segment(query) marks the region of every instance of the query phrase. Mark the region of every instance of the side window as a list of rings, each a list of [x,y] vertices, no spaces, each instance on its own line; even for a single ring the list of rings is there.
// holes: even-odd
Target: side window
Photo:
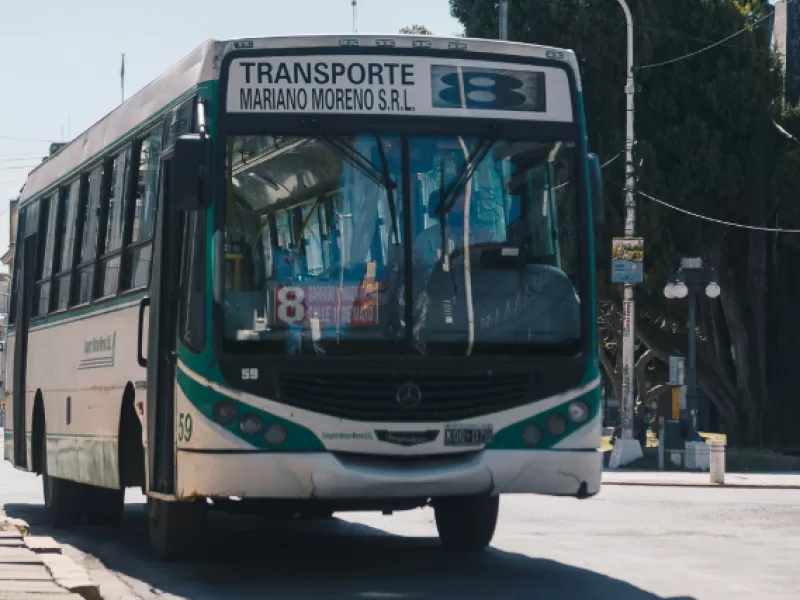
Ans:
[[[45,316],[49,310],[50,294],[50,279],[53,269],[54,248],[58,207],[58,193],[51,197],[43,200],[40,218],[40,249],[35,277],[36,283],[32,305],[32,317]]]
[[[185,247],[181,275],[181,314],[179,326],[179,333],[185,345],[191,349],[198,352],[202,350],[205,340],[205,305],[206,225],[206,213],[202,211],[193,211],[187,214],[184,233]]]
[[[99,165],[90,171],[84,178],[85,190],[82,189],[82,203],[79,219],[79,242],[77,246],[76,269],[77,280],[74,285],[73,305],[82,304],[90,301],[92,297],[94,274],[94,262],[96,250],[99,206],[102,184],[103,166]]]
[[[69,302],[70,274],[73,264],[73,254],[74,250],[77,220],[77,213],[80,195],[80,180],[75,180],[62,189],[59,200],[59,216],[56,226],[55,251],[55,275],[53,280],[51,294],[53,298],[53,310],[67,309]]]
[[[167,120],[165,129],[163,150],[166,151],[173,147],[178,137],[192,131],[194,118],[194,111],[197,101],[193,98],[180,106],[170,114]]]
[[[151,245],[156,219],[160,159],[162,144],[161,127],[142,140],[134,157],[134,165],[136,169],[137,184],[131,209],[132,211],[130,240],[126,253],[126,274],[123,289],[134,289],[146,286],[149,282],[152,249]]]
[[[131,150],[126,149],[108,162],[109,173],[107,203],[105,210],[106,220],[104,229],[105,233],[102,249],[103,255],[100,265],[100,288],[97,293],[101,298],[116,294],[118,286],[121,259],[120,250],[122,246],[124,232],[125,200],[130,164]]]

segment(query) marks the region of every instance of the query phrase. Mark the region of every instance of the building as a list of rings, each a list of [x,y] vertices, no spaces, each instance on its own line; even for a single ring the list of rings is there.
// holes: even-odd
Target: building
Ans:
[[[13,266],[18,220],[19,198],[10,200],[9,206],[9,247],[4,254],[0,257],[0,261],[4,265],[8,267],[8,273],[13,273]],[[0,310],[0,314],[7,312],[7,310]]]

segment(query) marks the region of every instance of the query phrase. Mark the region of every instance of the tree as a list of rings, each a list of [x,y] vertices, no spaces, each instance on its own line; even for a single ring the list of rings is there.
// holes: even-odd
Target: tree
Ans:
[[[404,27],[398,32],[402,34],[417,35],[425,35],[429,36],[434,35],[433,32],[426,27],[422,25],[416,25],[416,24],[409,27]]]
[[[800,153],[777,134],[771,123],[778,119],[792,132],[800,134],[800,117],[782,111],[782,84],[777,62],[770,50],[766,21],[754,24],[771,9],[766,0],[630,0],[634,19],[637,70],[636,157],[639,189],[679,207],[722,220],[764,226],[798,227],[800,215],[790,200],[800,188]],[[785,351],[800,339],[800,318],[791,304],[770,291],[771,286],[800,301],[800,286],[790,274],[800,266],[800,236],[776,235],[723,226],[687,216],[638,197],[638,228],[646,243],[645,283],[637,289],[637,331],[643,351],[663,362],[686,349],[686,302],[665,301],[661,290],[680,256],[700,255],[714,266],[723,291],[720,301],[700,301],[698,337],[698,382],[721,413],[731,443],[748,445],[800,445],[800,429],[787,424],[800,419],[796,391],[800,385],[800,364]],[[614,1],[572,0],[511,0],[514,18],[509,23],[509,39],[575,49],[580,60],[590,145],[602,158],[617,155],[624,146],[625,21],[619,6]],[[608,284],[610,237],[622,232],[624,161],[616,160],[605,171],[606,190],[621,190],[606,198],[607,228],[598,234],[598,292],[613,308],[620,305],[619,287]],[[465,27],[468,36],[493,38],[498,26],[496,4],[482,0],[451,0],[451,12]],[[663,66],[642,68],[688,54],[750,26],[745,32],[705,52]]]

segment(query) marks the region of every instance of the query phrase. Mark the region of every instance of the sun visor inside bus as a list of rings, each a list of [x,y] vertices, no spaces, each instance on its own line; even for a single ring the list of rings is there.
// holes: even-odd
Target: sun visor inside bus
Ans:
[[[342,160],[323,145],[308,142],[292,146],[287,149],[273,149],[269,152],[247,157],[235,162],[233,169],[233,191],[236,196],[247,203],[250,209],[258,213],[287,208],[333,192],[338,188],[342,172]]]

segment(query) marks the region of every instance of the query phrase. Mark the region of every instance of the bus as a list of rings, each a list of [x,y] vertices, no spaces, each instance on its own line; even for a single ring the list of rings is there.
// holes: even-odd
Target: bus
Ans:
[[[320,35],[208,41],[31,171],[22,191],[13,271],[8,339],[6,456],[16,468],[41,474],[46,510],[54,527],[120,522],[126,488],[141,488],[147,495],[148,527],[154,554],[163,559],[186,557],[209,510],[251,511],[269,519],[320,519],[345,511],[399,511],[431,506],[442,546],[456,552],[480,551],[492,543],[501,494],[531,493],[588,499],[601,485],[601,413],[596,331],[593,232],[603,213],[599,160],[588,151],[578,64],[573,51],[490,40],[392,35]]]

